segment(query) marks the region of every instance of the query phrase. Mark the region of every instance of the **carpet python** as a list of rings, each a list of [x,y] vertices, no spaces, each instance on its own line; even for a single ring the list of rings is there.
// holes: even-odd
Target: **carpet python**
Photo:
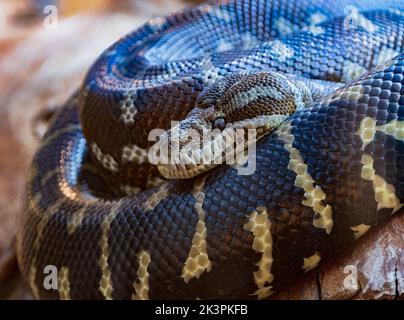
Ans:
[[[402,1],[358,1],[286,0],[234,0],[206,4],[152,20],[108,48],[93,65],[80,89],[55,116],[32,163],[17,248],[19,265],[37,299],[263,299],[282,289],[323,261],[332,259],[354,245],[355,240],[402,210],[404,202],[404,67],[404,16]],[[224,133],[228,125],[262,130],[255,149],[255,170],[249,174],[238,174],[245,164],[224,164],[195,169],[192,164],[168,165],[154,164],[148,156],[153,145],[173,135],[171,120],[180,120],[176,128],[215,128]],[[44,287],[45,269],[50,266],[57,268],[57,289],[49,290]],[[150,132],[160,127],[159,139],[150,142]]]

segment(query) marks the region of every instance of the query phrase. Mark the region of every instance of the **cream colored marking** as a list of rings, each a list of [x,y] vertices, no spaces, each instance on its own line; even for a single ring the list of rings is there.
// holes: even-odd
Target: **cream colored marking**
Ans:
[[[36,261],[36,260],[35,256],[32,260],[29,271],[28,278],[29,286],[30,286],[33,297],[35,300],[39,300],[39,291],[37,286],[35,282],[36,279],[37,269],[35,265]]]
[[[119,106],[121,110],[121,114],[120,119],[125,125],[133,125],[135,121],[134,122],[134,118],[138,112],[137,108],[134,103],[134,102],[137,98],[137,92],[131,89],[127,90],[123,96],[123,100],[119,101]]]
[[[213,84],[219,77],[219,73],[220,69],[215,66],[214,65],[210,56],[208,56],[208,57],[204,59],[204,64],[203,70],[201,75],[204,82],[207,85]]]
[[[285,79],[290,91],[292,92],[295,102],[296,107],[296,111],[299,111],[312,103],[312,98],[310,92],[310,91],[303,83],[298,86],[288,79]]]
[[[378,126],[376,126],[376,120],[370,117],[365,117],[362,121],[359,129],[357,133],[360,137],[362,141],[362,150],[364,150],[368,144],[372,142],[374,138],[377,131],[383,132],[387,135],[393,136],[397,140],[404,141],[404,121],[393,120],[386,124]]]
[[[121,185],[121,191],[125,194],[129,196],[132,195],[134,195],[142,191],[142,189],[138,187],[134,186],[127,185],[123,185],[122,187]]]
[[[271,224],[265,207],[262,211],[257,208],[258,211],[252,212],[249,217],[249,221],[244,225],[244,229],[253,233],[254,238],[252,246],[253,250],[262,253],[261,258],[256,264],[258,266],[258,270],[254,272],[254,281],[258,288],[259,289],[252,294],[257,296],[258,299],[262,299],[268,297],[273,293],[271,284],[274,280],[274,276],[271,272],[273,260],[272,251],[273,253],[273,242],[271,230]]]
[[[228,130],[231,134],[231,130],[244,128],[245,129],[258,129],[262,127],[270,128],[274,128],[276,127],[284,121],[289,115],[283,115],[275,114],[273,115],[262,115],[249,119],[243,120],[233,123],[232,127]]]
[[[259,44],[260,43],[256,37],[249,33],[245,33],[241,35],[241,39],[244,50],[245,49],[251,48]]]
[[[132,295],[132,300],[149,300],[149,277],[148,268],[150,264],[151,260],[150,254],[146,251],[140,251],[137,255],[139,261],[139,265],[137,273],[138,280],[134,282],[134,286],[135,294]]]
[[[147,186],[148,190],[150,188],[158,187],[167,182],[167,181],[163,179],[153,175],[149,175],[147,182]]]
[[[375,65],[380,66],[385,64],[385,63],[399,54],[399,52],[390,48],[385,47],[381,49],[378,54],[377,59],[375,62]]]
[[[65,133],[68,133],[73,131],[77,131],[82,129],[80,125],[76,124],[70,124],[63,128],[56,131],[49,136],[46,136],[42,143],[42,147],[49,145],[52,141],[56,139],[60,136]]]
[[[40,207],[39,209],[38,204],[39,202],[41,197],[38,195],[37,197],[31,198],[30,204],[30,208],[37,213],[37,216],[42,219],[38,222],[37,231],[37,235],[38,233],[39,237],[36,237],[32,246],[38,248],[39,246],[39,242],[41,241],[42,233],[43,229],[50,218],[59,211],[60,206],[63,204],[65,199],[62,198],[57,200],[54,204],[50,205],[41,215]]]
[[[109,268],[108,262],[109,252],[109,245],[108,243],[110,227],[112,222],[118,214],[121,207],[119,202],[112,207],[110,212],[105,216],[101,225],[102,233],[100,243],[101,255],[99,260],[99,264],[102,274],[99,284],[100,291],[106,300],[111,300],[112,298],[113,286],[111,276],[111,272]]]
[[[342,81],[346,83],[347,83],[357,78],[363,74],[367,71],[364,67],[356,63],[354,63],[349,61],[344,64],[343,69]]]
[[[322,101],[321,105],[325,106],[328,105],[332,102],[341,99],[347,99],[355,101],[356,100],[360,99],[363,93],[363,86],[361,85],[356,85],[345,88],[343,89],[345,90],[338,90],[333,94],[329,96],[323,100]]]
[[[122,157],[122,161],[123,163],[132,162],[138,164],[147,163],[148,161],[148,157],[147,150],[139,147],[139,146],[132,144],[123,147]]]
[[[403,11],[399,9],[389,9],[387,10],[394,14],[404,16],[404,11]]]
[[[275,41],[270,42],[271,50],[276,56],[277,59],[282,62],[289,58],[291,58],[294,54],[294,50],[282,42],[278,40],[273,40]]]
[[[326,30],[322,27],[314,25],[310,25],[303,28],[302,31],[307,31],[313,34],[314,35],[320,35],[324,33],[325,31]]]
[[[323,14],[319,12],[315,12],[317,13],[312,14],[310,18],[311,25],[315,25],[323,22],[327,20],[327,17]]]
[[[384,132],[384,133],[393,137],[397,140],[402,141],[404,141],[404,121],[393,120],[388,123],[384,125],[376,126],[376,130],[379,131]]]
[[[60,300],[71,300],[70,291],[69,272],[69,271],[68,267],[62,267],[59,272],[58,277],[58,284]]]
[[[361,122],[360,128],[359,129],[357,133],[360,137],[362,141],[362,151],[364,151],[368,144],[370,144],[374,139],[376,132],[376,120],[370,117],[365,117]]]
[[[288,20],[282,17],[279,17],[275,22],[275,24],[281,36],[286,35],[293,32],[294,31],[294,27],[292,23]]]
[[[38,170],[34,164],[33,164],[31,168],[28,173],[28,178],[27,185],[31,186],[34,180],[37,178],[38,174]],[[27,188],[30,189],[32,188]]]
[[[84,205],[83,207],[76,212],[73,212],[69,218],[68,217],[67,228],[68,234],[71,235],[80,227],[82,223],[85,216],[85,214],[88,209],[88,207]]]
[[[359,13],[358,12],[356,21],[358,24],[360,26],[368,32],[371,33],[378,31],[379,27],[371,22],[371,21],[361,14]]]
[[[351,229],[354,233],[355,239],[357,239],[363,236],[371,227],[371,225],[361,224],[359,224],[359,225],[351,227]]]
[[[118,170],[118,165],[114,158],[110,155],[106,154],[103,153],[99,146],[95,143],[91,144],[91,149],[94,154],[99,162],[101,163],[104,168],[113,172],[117,172],[119,169]]]
[[[232,99],[232,104],[238,108],[243,108],[253,101],[257,100],[258,98],[262,98],[269,97],[275,100],[280,100],[283,98],[283,94],[271,85],[266,86],[264,85],[259,85],[252,87],[247,91],[238,93]]]
[[[227,41],[223,39],[221,39],[218,44],[217,49],[218,52],[222,52],[230,50],[232,50],[234,47],[232,43]]]
[[[395,188],[393,185],[389,184],[380,176],[376,174],[373,166],[374,162],[373,158],[369,155],[364,154],[361,161],[363,165],[362,169],[361,176],[364,180],[371,181],[373,185],[373,189],[375,194],[375,200],[377,203],[377,210],[380,210],[384,208],[393,209],[392,214],[396,213],[399,209],[403,207],[396,195]]]
[[[38,206],[42,198],[42,197],[40,193],[36,193],[35,195],[31,195],[30,193],[28,205],[29,210],[32,210],[36,217],[42,217],[42,214]]]
[[[39,298],[39,291],[37,286],[35,282],[37,273],[36,262],[36,258],[34,254],[32,260],[30,263],[28,274],[28,280],[32,293],[34,299],[38,300]],[[40,194],[36,194],[38,195],[32,196],[29,199],[28,208],[33,211],[38,218],[40,215],[40,211],[38,207],[38,204],[41,198]],[[34,242],[33,251],[34,249],[36,253],[38,248],[35,248],[35,244]],[[38,239],[38,231],[35,236],[35,241],[37,237]]]
[[[39,298],[39,290],[35,282],[37,274],[36,261],[36,253],[37,253],[41,243],[44,229],[53,215],[58,212],[60,206],[64,203],[64,199],[59,199],[52,205],[48,208],[41,214],[41,209],[37,207],[40,200],[40,194],[36,197],[31,197],[29,204],[29,208],[36,213],[36,215],[39,220],[36,226],[36,232],[32,246],[33,253],[32,256],[32,260],[30,264],[30,268],[28,277],[31,289],[33,293],[34,298],[37,299]]]
[[[161,187],[151,194],[149,196],[145,201],[141,203],[141,206],[144,211],[153,211],[162,200],[166,199],[169,194],[170,190],[170,184],[168,181],[167,183],[162,185]]]
[[[205,5],[200,5],[199,8],[201,11],[201,12],[209,14],[210,13],[214,10],[214,7],[210,4],[203,4]]]
[[[202,78],[204,82],[208,85],[213,84],[219,77],[219,68],[213,67],[214,68],[209,68],[204,70],[202,73]]]
[[[316,185],[314,180],[309,173],[307,164],[305,164],[303,159],[300,154],[299,150],[293,147],[294,136],[291,132],[291,126],[290,121],[284,123],[277,131],[278,137],[285,143],[284,148],[289,152],[290,156],[288,167],[288,170],[293,171],[296,175],[294,185],[299,188],[301,188],[305,191],[302,203],[304,205],[312,208],[315,213],[313,220],[314,227],[318,228],[325,229],[327,234],[330,234],[333,227],[332,209],[330,205],[325,205],[323,204],[326,198],[326,195],[320,186]]]
[[[192,193],[195,198],[195,209],[198,213],[199,219],[196,226],[195,233],[192,240],[192,245],[187,258],[184,264],[182,272],[182,277],[187,284],[192,278],[199,278],[204,271],[209,272],[211,269],[211,262],[208,256],[206,239],[207,231],[205,223],[205,217],[206,213],[202,207],[205,197],[205,193],[202,191],[205,183],[205,178],[197,180],[195,184],[194,189]]]
[[[304,258],[304,263],[302,269],[303,267],[304,272],[307,272],[313,269],[318,266],[319,262],[321,261],[321,257],[320,253],[316,251],[314,255],[306,258]]]
[[[153,30],[157,31],[163,26],[166,21],[167,20],[162,17],[155,17],[147,22],[148,25],[153,28]]]

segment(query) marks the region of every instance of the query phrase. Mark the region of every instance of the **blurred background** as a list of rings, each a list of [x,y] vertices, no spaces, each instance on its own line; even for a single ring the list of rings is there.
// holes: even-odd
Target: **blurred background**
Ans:
[[[47,121],[55,107],[61,105],[80,84],[88,68],[98,55],[111,44],[125,34],[138,27],[147,20],[175,11],[187,5],[192,6],[199,1],[165,0],[13,0],[0,0],[0,299],[30,299],[29,290],[19,276],[14,253],[14,244],[18,218],[22,207],[25,183],[30,161],[46,128]]]

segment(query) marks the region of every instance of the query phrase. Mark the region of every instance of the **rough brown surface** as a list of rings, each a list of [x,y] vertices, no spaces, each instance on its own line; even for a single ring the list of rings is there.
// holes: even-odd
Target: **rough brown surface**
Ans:
[[[32,25],[27,29],[8,23],[9,32],[0,33],[0,298],[19,299],[30,299],[30,294],[26,284],[19,275],[15,260],[13,243],[18,224],[18,215],[22,207],[25,182],[30,160],[38,145],[38,137],[44,129],[43,124],[35,120],[41,111],[62,104],[77,87],[90,64],[101,51],[120,36],[135,28],[148,18],[155,15],[178,9],[182,5],[177,1],[154,1],[147,2],[133,1],[124,6],[131,14],[118,13],[94,16],[88,14],[72,17],[66,20],[61,20],[58,30],[44,30],[39,23]],[[274,299],[387,299],[404,298],[404,214],[397,213],[390,224],[376,229],[359,241],[354,251],[331,263],[326,264],[311,272],[287,290],[272,297]],[[16,10],[9,3],[6,5],[0,0],[0,12],[9,14]],[[355,276],[356,269],[358,282]]]
[[[404,217],[402,212],[396,214],[389,224],[374,229],[358,241],[354,250],[331,262],[321,265],[318,270],[314,270],[286,291],[273,296],[274,299],[318,299],[327,300],[334,299],[404,299],[404,293]]]

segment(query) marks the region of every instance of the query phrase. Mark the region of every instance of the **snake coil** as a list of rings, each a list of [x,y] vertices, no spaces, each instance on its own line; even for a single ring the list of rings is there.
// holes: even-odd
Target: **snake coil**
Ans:
[[[272,292],[281,290],[301,275],[353,245],[356,239],[402,210],[404,199],[404,56],[404,15],[399,1],[340,1],[336,4],[321,0],[222,0],[220,5],[203,5],[151,21],[108,48],[92,66],[79,92],[59,111],[33,160],[27,191],[27,199],[18,239],[18,258],[22,273],[27,279],[36,298],[69,299],[148,299],[267,298]],[[315,81],[342,82],[346,85],[288,117],[274,132],[263,137],[256,145],[256,168],[252,175],[239,175],[235,166],[221,165],[195,178],[180,180],[165,180],[147,160],[149,132],[155,128],[169,129],[170,121],[184,119],[197,102],[207,103],[197,97],[204,90],[229,76],[244,73],[275,72]],[[51,265],[58,269],[58,290],[46,290],[43,285],[44,268]],[[244,94],[249,87],[240,83],[231,97]],[[348,4],[354,4],[358,10],[344,11]],[[255,96],[244,104],[261,99]],[[222,119],[215,126],[223,127]]]

